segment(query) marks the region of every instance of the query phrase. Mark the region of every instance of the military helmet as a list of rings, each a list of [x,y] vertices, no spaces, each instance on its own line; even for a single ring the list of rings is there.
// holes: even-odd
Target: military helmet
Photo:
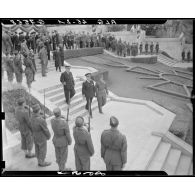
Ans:
[[[111,116],[110,119],[110,126],[113,127],[117,127],[119,124],[119,122],[117,118],[113,116]]]
[[[84,124],[84,118],[82,116],[78,116],[77,118],[76,116],[75,125],[78,127],[82,127]]]

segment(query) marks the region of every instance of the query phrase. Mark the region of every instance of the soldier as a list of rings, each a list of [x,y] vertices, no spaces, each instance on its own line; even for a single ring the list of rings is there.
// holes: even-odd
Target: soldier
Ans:
[[[41,61],[42,76],[45,77],[46,76],[46,72],[48,63],[48,59],[47,52],[44,46],[43,42],[41,42],[40,45],[40,50],[38,56],[39,54],[39,58]]]
[[[12,83],[14,78],[14,67],[13,60],[13,56],[8,53],[6,53],[5,63],[5,67],[7,74],[8,81]]]
[[[26,40],[24,39],[21,44],[21,54],[26,53],[28,55],[29,54],[29,50],[26,43]]]
[[[65,120],[66,119],[62,116],[61,115],[61,111],[59,108],[55,108],[53,111],[55,118],[51,119],[51,124],[54,134],[54,136],[52,140],[55,148],[56,161],[59,167],[60,172],[61,171],[68,170],[65,165],[67,160],[68,152],[68,145],[71,145],[72,141],[70,134],[69,127],[69,126]]]
[[[35,71],[37,71],[36,66],[35,60],[34,53],[32,49],[30,49],[29,58],[31,60],[34,67]],[[33,76],[33,81],[35,81],[35,72],[32,73],[34,73]]]
[[[96,95],[98,103],[99,113],[103,114],[102,109],[102,107],[106,104],[106,100],[108,93],[107,86],[104,80],[103,81],[103,76],[101,75],[99,80],[97,81],[95,85],[96,91]]]
[[[50,42],[51,42],[49,38],[47,36],[44,42],[44,44],[46,48],[47,52],[48,60],[50,60]]]
[[[142,42],[141,41],[139,48],[140,52],[140,56],[142,54],[143,46]]]
[[[68,105],[69,106],[71,98],[75,95],[75,90],[74,88],[75,84],[74,79],[72,73],[71,71],[70,73],[70,68],[72,67],[68,64],[66,64],[65,67],[65,71],[61,74],[60,81],[62,84],[64,88],[65,100]]]
[[[159,51],[159,43],[157,42],[155,47],[156,53],[157,55]]]
[[[154,46],[152,41],[150,47],[151,56],[153,54],[153,50]]]
[[[145,46],[145,52],[147,56],[148,50],[148,43],[146,41]]]
[[[89,111],[90,111],[90,115],[92,119],[92,113],[91,106],[93,98],[95,95],[95,88],[93,80],[91,78],[91,73],[87,73],[86,75],[85,73],[86,79],[85,83],[84,81],[82,87],[82,91],[83,99],[87,98],[86,99],[87,103],[86,104],[85,109]]]
[[[61,62],[61,66],[64,66],[64,52],[63,45],[61,44],[59,44],[59,50]]]
[[[30,87],[31,89],[31,85],[32,83],[34,78],[35,70],[34,66],[31,60],[26,53],[23,54],[24,56],[23,62],[25,67],[26,67],[24,72],[25,72],[27,84],[29,89]]]
[[[187,53],[187,61],[190,62],[191,58],[191,54],[190,49]]]
[[[13,44],[14,50],[16,50],[20,51],[19,40],[19,38],[16,31],[15,34],[13,36]]]
[[[122,170],[124,167],[127,161],[127,143],[125,135],[124,135],[118,130],[118,126],[119,122],[117,118],[113,116],[110,119],[110,124],[111,128],[107,130],[104,130],[101,136],[101,156],[103,159],[106,165],[106,169],[107,171],[111,171]]]
[[[6,52],[9,53],[13,50],[13,46],[10,35],[9,35],[7,31],[5,33],[3,30],[2,39],[2,50],[5,54]]]
[[[127,47],[127,56],[130,56],[131,48],[130,44],[128,42]]]
[[[75,121],[75,125],[73,128],[73,135],[75,142],[74,148],[75,160],[76,170],[79,171],[89,171],[90,169],[90,158],[94,153],[94,148],[91,137],[90,133],[87,130],[84,124],[84,119],[82,116],[78,116]]]
[[[23,79],[23,74],[22,76],[23,72],[22,63],[21,56],[18,52],[18,50],[15,50],[14,53],[15,53],[14,62],[14,69],[16,80],[18,84],[21,84]]]
[[[185,60],[185,50],[183,48],[182,55],[182,62],[186,61]]]
[[[56,72],[58,69],[59,67],[59,72],[61,72],[61,57],[59,49],[59,47],[56,47],[56,49],[53,53],[53,57],[55,62]]]
[[[27,158],[31,158],[35,157],[35,154],[32,153],[33,144],[32,129],[30,121],[30,117],[28,108],[25,105],[24,107],[25,101],[25,99],[24,98],[20,98],[17,103],[18,105],[15,110],[15,116],[19,124],[19,129],[21,136],[21,149],[24,150],[26,159]]]
[[[41,114],[41,109],[38,103],[32,106],[33,112],[31,119],[31,123],[33,134],[34,141],[35,145],[35,152],[38,162],[38,166],[44,167],[47,166],[51,165],[51,163],[45,161],[47,150],[47,140],[49,140],[51,136],[51,135],[47,126],[47,124]]]

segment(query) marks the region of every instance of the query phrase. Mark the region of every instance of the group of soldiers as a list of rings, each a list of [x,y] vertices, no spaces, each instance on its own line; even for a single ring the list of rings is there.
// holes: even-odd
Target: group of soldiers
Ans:
[[[191,61],[191,52],[189,49],[186,54],[186,50],[183,50],[181,54],[182,56],[182,62],[186,61],[186,59],[188,63],[189,62]]]

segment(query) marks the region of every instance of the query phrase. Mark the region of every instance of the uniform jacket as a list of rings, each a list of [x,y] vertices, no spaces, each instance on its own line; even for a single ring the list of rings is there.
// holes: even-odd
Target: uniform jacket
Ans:
[[[38,56],[39,54],[39,58],[41,61],[42,66],[43,64],[46,65],[48,64],[48,58],[46,49],[43,47],[40,49]]]
[[[75,142],[74,150],[76,150],[77,154],[78,154],[83,157],[89,157],[93,155],[94,153],[94,148],[91,137],[90,133],[88,133],[88,131],[82,127],[74,127],[73,130],[73,134]]]
[[[28,109],[27,109],[22,106],[18,106],[17,108],[16,106],[15,115],[15,116],[17,120],[19,123],[19,129],[21,133],[22,134],[26,135],[30,133],[32,133],[32,129],[29,116],[29,112]]]
[[[97,83],[96,81],[95,87],[97,96],[99,96],[108,94],[107,86],[105,82],[99,81]]]
[[[22,74],[23,73],[22,64],[21,57],[18,57],[18,56],[14,58],[14,71],[17,75],[17,73]]]
[[[55,62],[55,67],[59,67],[62,66],[61,59],[61,57],[60,52],[55,50],[53,53],[53,55]]]
[[[25,57],[23,61],[24,63],[25,68],[26,66],[25,70],[25,74],[31,74],[35,73],[35,68],[32,61],[29,57],[26,57],[26,59]]]
[[[66,71],[62,73],[60,78],[60,82],[66,82],[65,86],[64,84],[64,89],[73,89],[75,85],[74,79],[72,73],[71,72],[67,73]]]
[[[56,117],[52,119],[51,120],[51,124],[54,134],[53,140],[52,140],[55,147],[66,147],[67,145],[71,145],[72,141],[70,134],[69,127],[67,123],[64,118],[60,117]]]
[[[94,83],[92,80],[89,82],[86,80],[87,81],[83,82],[82,89],[82,94],[85,95],[86,98],[91,98],[95,96],[95,91],[96,91]]]
[[[36,144],[40,144],[44,143],[48,140],[50,139],[51,135],[48,129],[46,121],[44,120],[42,116],[38,113],[33,113],[31,119],[31,124],[33,133],[34,141]]]
[[[117,130],[114,130],[110,129],[108,130],[104,130],[101,136],[101,156],[104,160],[106,164],[119,165],[125,164],[127,161],[127,144],[126,137],[121,133]]]

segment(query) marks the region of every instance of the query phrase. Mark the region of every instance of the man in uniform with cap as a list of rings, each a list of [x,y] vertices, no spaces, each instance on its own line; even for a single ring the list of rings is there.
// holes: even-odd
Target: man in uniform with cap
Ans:
[[[14,53],[15,54],[14,61],[14,70],[17,83],[20,84],[22,83],[23,75],[22,76],[23,72],[22,63],[21,56],[18,52],[18,50],[15,50]]]
[[[92,79],[91,78],[91,73],[87,73],[85,74],[86,78],[86,80],[84,83],[83,81],[82,90],[83,99],[86,98],[87,103],[85,107],[86,110],[90,111],[90,115],[92,119],[92,114],[91,105],[94,95],[95,97],[96,92],[94,83]]]
[[[68,145],[71,145],[72,141],[70,134],[69,127],[64,117],[62,116],[61,115],[61,111],[59,108],[55,108],[53,111],[55,118],[51,119],[51,124],[54,134],[54,136],[52,140],[55,148],[56,161],[59,167],[59,170],[62,171],[67,170],[66,166],[65,165],[67,161],[68,153]]]
[[[111,128],[107,130],[104,130],[101,136],[101,156],[103,159],[106,165],[106,169],[107,171],[111,171],[122,170],[124,167],[127,161],[127,143],[125,135],[124,135],[118,130],[118,126],[119,122],[117,118],[113,116],[110,119],[110,124]]]
[[[155,47],[156,53],[157,55],[159,51],[159,43],[157,42]]]
[[[99,113],[103,114],[102,109],[102,107],[106,104],[106,100],[108,93],[107,86],[104,80],[103,81],[103,77],[101,74],[100,77],[98,81],[96,82],[95,87],[96,91],[96,95],[98,103]]]
[[[72,73],[71,71],[70,73],[70,68],[71,68],[70,64],[66,63],[65,66],[65,71],[61,74],[60,81],[62,84],[64,88],[65,100],[68,105],[70,104],[71,97],[72,98],[75,94],[75,90],[74,88],[75,84],[74,79]]]
[[[78,116],[75,121],[75,125],[73,128],[73,135],[75,142],[74,148],[75,160],[76,170],[79,171],[89,171],[90,169],[90,158],[94,153],[94,147],[92,141],[91,135],[90,134],[85,126],[84,119],[82,116]]]
[[[149,53],[148,52],[148,43],[146,41],[145,46],[145,54]]]
[[[45,161],[47,150],[47,140],[49,140],[51,136],[51,135],[47,126],[47,124],[42,115],[41,114],[41,109],[38,103],[32,106],[33,112],[31,119],[31,123],[33,134],[34,141],[35,145],[35,153],[38,161],[38,165],[42,167],[48,166],[52,164],[51,163]]]
[[[38,54],[39,58],[41,61],[42,76],[45,77],[46,77],[46,72],[48,63],[48,59],[47,52],[44,46],[44,44],[45,43],[41,42],[39,44],[40,49]]]
[[[19,129],[21,136],[21,149],[24,150],[26,159],[27,158],[31,158],[35,157],[35,154],[32,154],[33,143],[32,130],[31,124],[30,121],[29,110],[24,106],[25,102],[25,99],[23,98],[19,98],[17,103],[18,105],[15,110],[15,116],[19,124]]]
[[[151,56],[153,54],[153,50],[154,46],[153,42],[151,42],[150,49]]]
[[[141,56],[143,47],[142,41],[139,46],[140,54]]]
[[[12,83],[14,78],[14,67],[13,60],[13,56],[11,55],[7,52],[4,54],[6,55],[5,60],[5,71],[6,69],[8,81]]]

